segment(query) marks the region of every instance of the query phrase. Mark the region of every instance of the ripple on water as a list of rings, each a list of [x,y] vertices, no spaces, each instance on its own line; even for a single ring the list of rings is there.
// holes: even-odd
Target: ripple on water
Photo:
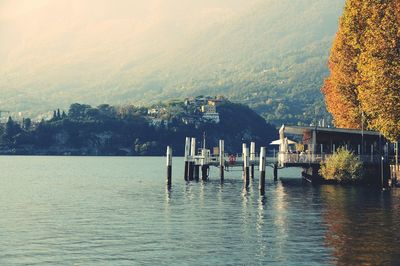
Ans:
[[[164,158],[44,157],[0,157],[0,165],[7,165],[0,178],[0,264],[79,265],[132,265],[155,264],[218,265],[259,264],[300,265],[353,264],[398,264],[400,260],[400,213],[400,195],[398,190],[384,193],[371,189],[330,186],[313,187],[297,178],[300,174],[292,169],[280,172],[289,178],[277,183],[268,178],[265,198],[259,195],[257,178],[248,190],[244,190],[239,172],[227,173],[225,184],[221,185],[217,177],[206,183],[201,182],[186,184],[181,176],[182,163],[179,158],[174,159],[173,187],[169,192],[165,187]]]

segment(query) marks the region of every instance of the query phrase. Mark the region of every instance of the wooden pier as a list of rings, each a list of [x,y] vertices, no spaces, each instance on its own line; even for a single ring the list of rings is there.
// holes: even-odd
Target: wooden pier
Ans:
[[[255,177],[255,170],[257,166],[260,173],[259,191],[263,196],[265,192],[265,170],[267,166],[273,167],[275,171],[274,180],[277,180],[277,171],[278,167],[276,158],[272,158],[266,159],[267,151],[266,147],[260,147],[260,153],[256,153],[256,142],[250,142],[250,150],[247,146],[247,144],[243,143],[242,148],[242,152],[237,154],[231,154],[225,153],[224,140],[219,140],[219,146],[213,149],[213,153],[203,145],[202,148],[196,149],[196,139],[192,138],[186,137],[185,141],[184,164],[184,180],[188,182],[193,181],[199,181],[200,177],[200,170],[202,181],[207,181],[210,177],[210,168],[213,167],[219,168],[219,177],[221,182],[224,182],[225,176],[225,172],[233,171],[237,169],[241,169],[245,188],[249,187],[250,183]],[[172,150],[169,146],[167,149],[167,180],[168,188],[171,188]]]
[[[184,181],[200,181],[200,171],[202,181],[207,181],[210,176],[210,167],[219,168],[219,181],[224,182],[226,171],[233,171],[237,168],[241,169],[244,186],[248,188],[251,182],[255,177],[255,170],[257,166],[260,173],[260,192],[264,194],[265,178],[265,169],[267,165],[273,168],[273,180],[278,181],[278,169],[290,167],[303,168],[302,176],[315,184],[326,182],[319,174],[320,165],[333,155],[340,146],[354,153],[363,164],[364,169],[369,173],[369,177],[365,179],[366,182],[385,188],[399,184],[400,170],[398,159],[398,144],[394,146],[395,156],[390,155],[391,147],[378,132],[343,129],[308,127],[287,127],[283,125],[279,132],[279,140],[274,141],[269,145],[279,145],[279,152],[275,152],[273,157],[266,157],[266,147],[260,147],[260,152],[256,152],[256,143],[243,143],[241,153],[233,154],[225,153],[224,140],[219,140],[219,146],[212,149],[206,148],[204,139],[202,148],[196,148],[196,138],[186,137],[184,153]],[[302,151],[295,147],[298,143],[288,140],[284,133],[295,135],[302,135]],[[172,149],[168,148],[167,155],[172,154]],[[167,160],[171,165],[167,166],[172,168],[172,161]],[[168,184],[172,182],[169,177]]]

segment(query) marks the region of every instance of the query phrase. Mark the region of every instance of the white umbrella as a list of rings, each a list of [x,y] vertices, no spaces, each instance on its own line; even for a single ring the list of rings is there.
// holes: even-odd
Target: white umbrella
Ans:
[[[280,145],[282,144],[282,140],[280,139],[278,140],[273,141],[268,145]],[[297,144],[296,142],[291,140],[287,139],[287,143],[288,145]]]

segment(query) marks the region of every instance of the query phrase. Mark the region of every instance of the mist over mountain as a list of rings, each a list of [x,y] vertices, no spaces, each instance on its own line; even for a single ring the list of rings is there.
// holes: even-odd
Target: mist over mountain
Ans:
[[[64,108],[73,102],[82,102],[95,105],[102,103],[120,104],[129,103],[146,105],[161,100],[204,94],[214,95],[223,94],[233,100],[248,104],[273,122],[307,123],[318,113],[324,110],[322,97],[319,90],[327,71],[326,64],[330,47],[343,6],[344,0],[255,0],[193,1],[172,0],[168,1],[129,1],[121,0],[109,5],[110,1],[65,1],[53,1],[39,0],[35,6],[23,6],[24,1],[6,1],[0,5],[0,57],[0,88],[2,95],[0,99],[0,109],[33,114],[58,107]]]

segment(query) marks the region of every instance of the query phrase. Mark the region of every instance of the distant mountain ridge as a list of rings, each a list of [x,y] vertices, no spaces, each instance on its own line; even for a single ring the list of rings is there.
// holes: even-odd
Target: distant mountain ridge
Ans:
[[[58,107],[65,107],[74,102],[87,102],[91,104],[110,103],[115,104],[132,103],[143,104],[162,100],[202,94],[216,95],[223,94],[232,99],[248,104],[266,117],[270,122],[308,123],[315,118],[315,113],[324,113],[323,101],[319,89],[327,72],[326,64],[331,43],[337,28],[338,19],[342,11],[344,0],[269,0],[257,2],[254,7],[239,14],[220,21],[213,22],[201,31],[188,34],[181,32],[163,32],[167,37],[154,34],[154,43],[145,42],[141,43],[129,38],[129,28],[122,23],[103,26],[119,30],[121,34],[128,34],[114,45],[111,38],[108,49],[99,49],[93,44],[89,45],[77,55],[71,54],[62,59],[53,57],[50,50],[47,63],[27,70],[22,63],[11,68],[0,68],[4,74],[0,80],[0,85],[3,95],[0,105],[13,111],[37,112]],[[148,45],[148,49],[136,48]],[[174,41],[167,41],[168,37]]]

